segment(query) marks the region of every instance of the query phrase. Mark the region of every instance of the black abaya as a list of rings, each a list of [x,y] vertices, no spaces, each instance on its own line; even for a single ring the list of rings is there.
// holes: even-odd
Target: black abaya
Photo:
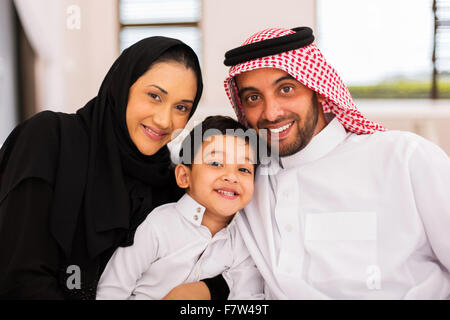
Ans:
[[[164,147],[152,156],[142,155],[131,141],[126,125],[126,110],[129,88],[163,52],[175,47],[183,47],[192,55],[193,50],[178,40],[162,37],[153,37],[142,40],[124,51],[112,66],[104,80],[97,96],[75,114],[42,112],[17,127],[6,140],[0,152],[0,298],[71,298],[92,299],[101,273],[110,256],[117,247],[131,245],[137,227],[153,208],[165,203],[177,201],[183,192],[176,186],[168,149]],[[81,269],[82,289],[68,289],[66,283],[71,274],[66,267],[76,265]],[[202,91],[202,82],[198,60],[194,57],[197,80],[197,92],[191,114],[195,111]],[[220,286],[226,286],[225,282],[219,278]],[[214,289],[212,293],[222,291]]]

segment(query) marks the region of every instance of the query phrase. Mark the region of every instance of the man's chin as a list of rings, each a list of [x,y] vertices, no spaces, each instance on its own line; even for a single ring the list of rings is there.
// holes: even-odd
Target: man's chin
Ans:
[[[278,144],[278,154],[280,157],[284,157],[292,155],[298,152],[302,149],[302,145],[301,141],[297,140],[298,141],[294,141],[280,140],[282,141],[278,141],[277,146]],[[276,149],[271,144],[271,153],[276,152]]]

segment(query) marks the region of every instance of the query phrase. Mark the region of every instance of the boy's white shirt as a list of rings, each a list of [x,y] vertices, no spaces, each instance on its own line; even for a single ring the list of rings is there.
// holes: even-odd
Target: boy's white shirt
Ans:
[[[205,208],[186,193],[178,202],[166,204],[156,208],[149,214],[144,222],[137,228],[133,245],[128,247],[119,247],[112,256],[101,276],[97,290],[97,299],[161,299],[173,288],[184,283],[194,282],[222,274],[230,289],[229,299],[263,299],[263,280],[250,255],[236,226],[236,220],[240,219],[239,211],[227,226],[212,236],[208,228],[201,223]]]

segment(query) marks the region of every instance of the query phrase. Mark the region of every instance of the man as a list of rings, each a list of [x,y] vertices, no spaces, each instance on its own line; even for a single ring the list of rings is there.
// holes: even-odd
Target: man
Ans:
[[[226,53],[225,65],[231,66],[225,89],[240,121],[259,132],[267,129],[268,141],[277,141],[280,159],[261,166],[257,173],[254,197],[237,223],[251,254],[264,278],[266,299],[441,299],[450,297],[450,194],[450,160],[441,149],[415,134],[396,131],[386,131],[383,127],[364,118],[358,111],[346,87],[315,45],[311,29],[303,27],[294,29],[266,29],[252,36],[241,46]]]

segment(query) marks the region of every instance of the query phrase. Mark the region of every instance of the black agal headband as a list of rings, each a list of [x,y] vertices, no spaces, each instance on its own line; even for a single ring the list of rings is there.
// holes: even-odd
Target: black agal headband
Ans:
[[[304,47],[312,43],[314,40],[312,29],[308,27],[298,27],[292,29],[295,33],[279,37],[256,42],[235,48],[230,50],[225,53],[224,65],[228,66],[238,65],[237,64],[255,59],[280,53]]]

